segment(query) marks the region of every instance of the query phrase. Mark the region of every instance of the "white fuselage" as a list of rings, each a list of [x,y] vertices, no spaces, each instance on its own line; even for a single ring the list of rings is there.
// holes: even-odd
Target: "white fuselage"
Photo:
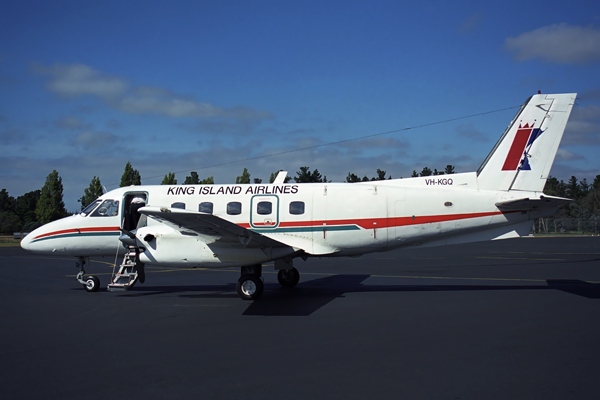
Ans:
[[[139,259],[145,263],[173,266],[236,266],[258,264],[275,259],[299,256],[353,256],[407,246],[439,245],[515,237],[528,234],[533,219],[541,216],[542,211],[516,210],[502,211],[496,206],[497,202],[540,194],[527,192],[479,190],[476,173],[457,174],[359,183],[254,184],[221,185],[133,186],[117,189],[103,195],[100,199],[119,201],[118,208],[110,215],[89,212],[61,219],[38,228],[23,240],[22,246],[29,251],[75,256],[112,255],[125,252],[119,239],[121,226],[131,231],[124,218],[127,199],[135,195],[144,195],[147,206],[205,212],[211,207],[212,214],[248,230],[281,242],[282,247],[247,247],[210,234],[194,232],[149,218],[137,227],[136,238],[143,250]],[[551,214],[554,210],[545,209],[543,214]]]

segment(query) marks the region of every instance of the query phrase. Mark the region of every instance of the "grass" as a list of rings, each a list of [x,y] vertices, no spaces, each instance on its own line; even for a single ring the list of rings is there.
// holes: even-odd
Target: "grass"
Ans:
[[[20,244],[20,239],[15,240],[12,236],[0,236],[0,247],[6,247],[19,246]]]

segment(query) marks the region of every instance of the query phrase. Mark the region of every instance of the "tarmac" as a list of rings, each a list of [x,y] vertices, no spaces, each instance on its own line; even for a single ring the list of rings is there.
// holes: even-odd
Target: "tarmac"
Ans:
[[[99,276],[103,288],[97,293],[87,293],[75,279],[75,259],[32,255],[17,247],[0,247],[0,392],[5,399],[167,399],[361,399],[599,399],[597,378],[600,374],[600,237],[563,237],[559,238],[525,238],[473,244],[376,253],[358,258],[318,258],[294,262],[302,277],[296,288],[280,288],[273,267],[264,266],[265,291],[261,299],[250,303],[239,299],[234,289],[239,269],[226,270],[147,268],[146,282],[126,292],[109,292],[105,289],[112,271],[112,258],[94,259],[86,272]]]

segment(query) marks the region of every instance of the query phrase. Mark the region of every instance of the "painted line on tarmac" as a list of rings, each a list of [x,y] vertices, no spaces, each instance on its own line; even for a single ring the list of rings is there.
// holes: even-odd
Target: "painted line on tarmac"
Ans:
[[[554,258],[542,258],[520,257],[511,257],[489,256],[476,256],[473,258],[482,259],[492,259],[513,260],[519,260],[540,261],[566,261],[566,259]]]

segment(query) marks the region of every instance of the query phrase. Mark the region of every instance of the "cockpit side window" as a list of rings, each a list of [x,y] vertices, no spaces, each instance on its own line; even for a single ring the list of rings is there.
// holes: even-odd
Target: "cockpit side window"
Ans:
[[[100,217],[113,216],[117,216],[119,212],[119,201],[113,200],[105,200],[91,215],[91,217],[95,217],[102,216]]]
[[[96,200],[84,208],[81,212],[82,216],[86,216],[94,210],[102,201],[100,200]]]

